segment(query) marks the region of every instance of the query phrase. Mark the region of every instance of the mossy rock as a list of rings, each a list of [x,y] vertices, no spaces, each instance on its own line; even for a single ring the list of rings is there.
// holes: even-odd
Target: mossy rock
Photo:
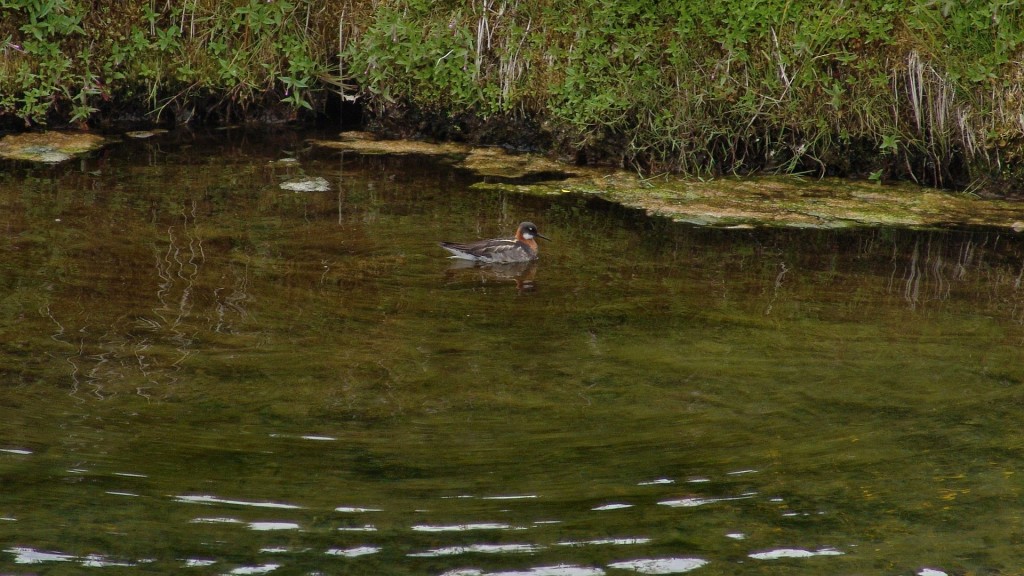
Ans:
[[[95,134],[75,132],[55,132],[49,131],[17,134],[7,136],[0,140],[0,157],[13,160],[22,160],[53,164],[63,162],[85,153],[101,148],[110,142],[109,140]]]
[[[574,193],[593,195],[656,215],[697,225],[721,227],[764,227],[829,228],[888,226],[915,228],[954,226],[992,226],[1016,231],[1024,230],[1024,203],[990,199],[905,184],[885,185],[864,181],[837,179],[812,179],[793,176],[767,176],[703,180],[670,176],[646,179],[631,171],[573,166],[530,154],[510,154],[499,148],[477,148],[451,143],[434,144],[407,140],[378,140],[371,134],[349,132],[337,141],[315,141],[317,145],[375,154],[422,154],[457,158],[455,165],[482,176],[497,176],[514,180],[529,178],[528,182],[490,181],[474,184],[478,189],[500,189],[524,194],[543,195]]]
[[[399,139],[391,140],[378,138],[375,134],[367,132],[353,131],[340,133],[338,140],[312,140],[311,143],[316,146],[352,151],[363,154],[376,154],[380,155],[391,154],[396,155],[415,154],[440,156],[447,155],[468,155],[472,147],[460,144],[447,142],[443,143],[433,143],[424,141]]]
[[[491,176],[511,179],[528,178],[550,175],[554,176],[567,175],[573,171],[566,165],[535,154],[511,154],[499,147],[474,147],[463,144],[448,142],[435,143],[417,140],[391,139],[382,139],[369,132],[342,132],[337,140],[313,140],[312,144],[323,147],[351,151],[364,154],[393,155],[414,154],[455,158],[457,166],[482,176]]]

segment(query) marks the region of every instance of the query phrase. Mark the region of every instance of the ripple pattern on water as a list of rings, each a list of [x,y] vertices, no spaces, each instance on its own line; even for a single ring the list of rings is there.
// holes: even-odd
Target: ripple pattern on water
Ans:
[[[181,495],[173,497],[176,501],[185,503],[206,504],[215,504],[262,508],[293,509],[300,509],[300,506],[290,504],[273,502],[248,501],[225,499],[210,495]]]
[[[784,548],[749,554],[749,557],[761,560],[771,560],[787,558],[807,558],[817,556],[837,556],[845,554],[833,548],[824,548],[817,550],[813,550],[785,548]]]
[[[411,527],[411,530],[419,532],[460,532],[478,530],[509,530],[513,528],[510,525],[501,523],[467,523],[469,524],[447,525],[442,526],[432,525],[415,525]]]
[[[694,558],[662,558],[660,559],[643,559],[619,562],[609,564],[609,567],[627,570],[632,570],[642,574],[658,575],[659,574],[675,574],[688,572],[709,564],[706,560]]]
[[[442,574],[442,576],[602,576],[606,572],[600,568],[584,567],[573,565],[556,565],[550,566],[535,567],[524,571],[512,571],[486,572],[476,569],[460,569],[448,571]]]
[[[354,548],[342,549],[330,549],[325,553],[328,555],[352,558],[374,554],[380,552],[381,548],[376,546],[359,546]]]

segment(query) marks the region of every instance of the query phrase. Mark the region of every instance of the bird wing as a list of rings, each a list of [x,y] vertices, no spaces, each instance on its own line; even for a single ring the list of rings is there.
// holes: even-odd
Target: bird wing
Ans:
[[[528,246],[514,239],[496,239],[465,243],[456,243],[442,242],[440,246],[449,251],[457,258],[487,262],[509,262],[522,260],[518,253],[519,249],[524,249],[533,259],[537,256]]]

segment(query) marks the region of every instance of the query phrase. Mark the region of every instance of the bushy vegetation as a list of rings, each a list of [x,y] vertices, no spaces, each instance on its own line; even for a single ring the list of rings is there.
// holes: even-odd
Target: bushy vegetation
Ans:
[[[673,2],[620,1],[482,0],[462,10],[426,0],[380,2],[374,18],[345,54],[357,79],[379,111],[402,105],[427,114],[449,115],[455,122],[472,110],[474,118],[501,115],[541,119],[560,147],[656,172],[664,170],[715,173],[770,169],[848,174],[860,171],[875,177],[907,177],[941,185],[965,184],[1018,162],[1022,128],[1021,58],[1024,39],[1024,11],[1003,0],[969,2],[869,0],[824,3],[813,0],[677,0]]]
[[[909,178],[932,184],[958,186],[1013,175],[1021,167],[1024,126],[1024,14],[1012,0],[851,0],[824,3],[816,0],[614,0],[370,0],[345,4],[323,0],[134,0],[130,2],[58,0],[0,0],[0,112],[37,124],[54,115],[83,123],[118,105],[186,117],[192,109],[220,120],[259,116],[258,111],[320,110],[331,90],[358,94],[372,116],[388,126],[458,138],[507,141],[513,132],[590,161],[611,161],[654,173],[671,170],[708,174],[772,170]]]
[[[18,115],[28,126],[63,120],[83,124],[100,116],[146,113],[155,121],[169,111],[188,121],[194,112],[220,120],[259,115],[260,111],[296,111],[320,105],[325,86],[340,84],[338,65],[338,21],[324,6],[333,3],[304,0],[253,0],[222,2],[215,0],[143,0],[87,2],[83,0],[0,0],[0,115]]]

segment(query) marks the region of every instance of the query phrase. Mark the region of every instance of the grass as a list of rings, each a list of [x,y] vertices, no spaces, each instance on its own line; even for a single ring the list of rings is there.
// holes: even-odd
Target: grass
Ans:
[[[611,162],[649,173],[672,171],[707,174],[783,171],[913,180],[936,186],[975,187],[1011,182],[1022,171],[1024,14],[1007,0],[952,1],[867,0],[824,3],[807,0],[681,0],[653,3],[640,0],[476,0],[472,1],[392,0],[340,3],[323,0],[135,0],[125,3],[66,0],[0,0],[0,115],[34,125],[61,120],[86,125],[127,110],[142,110],[155,120],[199,118],[225,122],[251,118],[291,118],[323,111],[332,91],[358,97],[379,125],[399,131],[460,139],[533,144],[592,162]]]

